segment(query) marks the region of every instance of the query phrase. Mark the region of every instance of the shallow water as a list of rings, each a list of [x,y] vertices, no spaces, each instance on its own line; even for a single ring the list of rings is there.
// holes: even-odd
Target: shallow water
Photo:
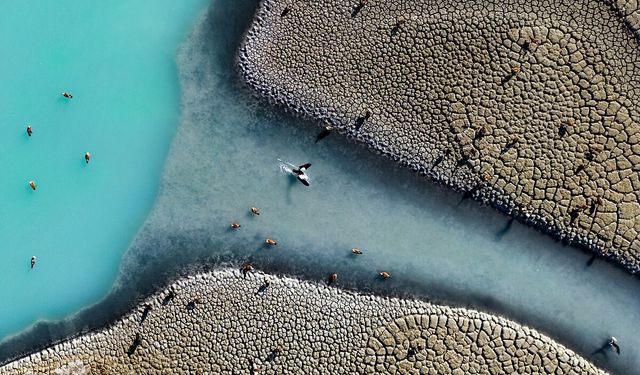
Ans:
[[[109,291],[116,277],[121,257],[153,204],[161,171],[179,116],[179,90],[174,56],[177,47],[187,34],[192,22],[204,5],[198,0],[154,2],[153,6],[141,1],[112,1],[108,4],[63,0],[54,2],[6,1],[0,2],[0,48],[2,55],[0,62],[0,224],[0,338],[24,328],[38,319],[60,318],[100,299]],[[75,97],[70,101],[61,97],[61,91],[70,91]],[[39,186],[34,193],[26,183],[33,178]],[[92,152],[91,164],[85,166],[84,153]],[[26,124],[31,124],[35,133],[29,138],[26,133]],[[30,257],[37,256],[36,268],[30,271]]]
[[[138,298],[191,265],[210,265],[251,261],[261,268],[320,280],[337,271],[341,286],[404,295],[415,295],[449,303],[497,312],[543,331],[605,367],[621,373],[632,374],[640,367],[640,339],[636,334],[640,306],[640,292],[637,279],[599,260],[590,267],[585,266],[589,256],[578,250],[563,246],[538,233],[515,223],[506,232],[507,218],[427,182],[336,134],[314,145],[319,129],[311,124],[285,115],[257,103],[239,83],[233,57],[255,6],[255,0],[214,1],[211,9],[184,44],[178,57],[183,107],[181,121],[165,167],[158,198],[150,216],[124,258],[115,290],[101,303],[62,323],[38,326],[31,334],[0,345],[0,354],[5,357],[40,340],[53,339],[102,323],[131,305]],[[310,162],[311,185],[308,189],[280,170],[277,158],[299,164]],[[623,346],[620,358],[607,351],[590,356],[613,334]],[[264,246],[265,237],[275,238],[279,244],[271,249]],[[393,278],[383,283],[376,274],[385,269]],[[356,246],[364,250],[363,256],[352,255],[350,249]],[[251,205],[261,208],[260,217],[248,212]],[[239,230],[228,229],[232,220],[243,224]]]

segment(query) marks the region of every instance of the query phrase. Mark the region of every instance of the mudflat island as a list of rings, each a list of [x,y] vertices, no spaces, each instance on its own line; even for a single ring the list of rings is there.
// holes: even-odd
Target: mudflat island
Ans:
[[[640,302],[640,118],[640,4],[635,0],[382,1],[378,0],[243,0],[160,2],[151,8],[132,3],[79,5],[63,0],[56,7],[19,3],[7,5],[6,58],[0,77],[13,94],[0,107],[0,164],[0,206],[10,219],[0,224],[0,270],[5,279],[0,288],[0,374],[636,374],[640,366],[640,337],[636,334]]]

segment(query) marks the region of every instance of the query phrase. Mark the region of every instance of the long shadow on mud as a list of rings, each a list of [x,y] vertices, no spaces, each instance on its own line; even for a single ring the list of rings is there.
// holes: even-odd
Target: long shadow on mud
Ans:
[[[273,258],[263,251],[248,253],[237,244],[224,247],[220,240],[199,228],[184,230],[179,224],[155,227],[154,219],[166,214],[159,199],[150,216],[133,243],[124,256],[118,281],[112,292],[102,301],[63,321],[39,323],[26,333],[7,340],[0,345],[0,358],[4,362],[56,342],[106,325],[126,313],[142,299],[179,277],[192,272],[204,270],[226,264],[235,266],[245,261],[256,264],[260,270],[278,272],[286,270],[287,274],[302,276],[307,279],[324,280],[327,276],[326,261],[318,258],[305,258],[304,262],[289,258]],[[257,7],[258,0],[226,0],[216,2],[207,12],[201,27],[202,41],[189,48],[196,54],[203,54],[214,64],[225,67],[222,93],[243,89],[235,65],[235,53]],[[522,311],[514,311],[492,295],[492,289],[478,295],[449,285],[425,285],[418,279],[412,279],[410,275],[418,275],[424,271],[410,265],[402,270],[403,276],[384,282],[384,292],[393,296],[425,297],[434,302],[443,301],[450,305],[452,301],[471,306],[476,309],[508,316],[547,332],[587,356],[594,348],[584,347],[583,337],[573,337],[562,330],[562,326],[552,321],[528,321],[522,317]],[[338,285],[343,288],[354,289],[365,292],[380,292],[383,281],[373,272],[354,271],[347,254],[344,259],[334,259],[331,271],[341,275]],[[317,254],[327,253],[326,249],[345,245],[329,241],[315,250]],[[308,139],[312,140],[318,128],[308,126]],[[137,346],[124,341],[123,348],[130,347],[132,354]],[[513,228],[509,225],[496,235],[500,237]],[[488,223],[479,224],[489,233]],[[269,112],[267,107],[258,111]],[[191,72],[197,76],[198,68]],[[301,126],[298,122],[290,126]],[[389,270],[395,275],[396,270]]]

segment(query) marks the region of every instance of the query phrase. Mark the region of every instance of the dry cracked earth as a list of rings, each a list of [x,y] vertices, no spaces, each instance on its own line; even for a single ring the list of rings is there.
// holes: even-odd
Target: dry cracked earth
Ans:
[[[261,274],[250,274],[244,277],[237,270],[222,270],[181,279],[143,302],[139,307],[110,327],[54,346],[0,368],[1,375],[44,374],[370,374],[545,374],[598,375],[604,373],[575,353],[536,331],[500,317],[465,309],[434,305],[425,302],[361,295],[318,284]]]
[[[563,240],[580,244],[620,263],[633,272],[640,270],[640,69],[640,8],[636,0],[602,1],[435,1],[329,0],[317,1],[269,0],[263,1],[238,58],[247,83],[264,95],[298,113],[328,121],[340,131],[417,170]]]
[[[240,53],[240,64],[247,82],[261,93],[299,113],[331,122],[338,130],[435,179],[568,241],[576,241],[615,259],[632,271],[640,271],[640,176],[640,60],[638,52],[640,10],[637,1],[412,1],[264,0]],[[497,316],[419,302],[359,295],[332,288],[266,275],[249,275],[246,279],[229,270],[188,277],[145,301],[137,310],[105,329],[60,344],[0,368],[0,374],[170,373],[451,373],[602,374],[594,365],[540,333]]]

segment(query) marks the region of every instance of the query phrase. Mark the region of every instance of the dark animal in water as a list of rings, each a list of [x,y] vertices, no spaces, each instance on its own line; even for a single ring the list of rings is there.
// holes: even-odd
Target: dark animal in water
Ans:
[[[333,273],[328,277],[327,284],[330,285],[331,285],[337,281],[338,277],[339,276],[335,273]]]
[[[609,347],[610,347],[615,350],[618,355],[620,354],[620,347],[617,343],[617,339],[615,337],[611,337],[608,343]]]
[[[306,170],[311,167],[311,163],[306,163],[293,170],[292,171],[300,182],[306,186],[309,186],[309,178],[307,174],[306,176]]]

